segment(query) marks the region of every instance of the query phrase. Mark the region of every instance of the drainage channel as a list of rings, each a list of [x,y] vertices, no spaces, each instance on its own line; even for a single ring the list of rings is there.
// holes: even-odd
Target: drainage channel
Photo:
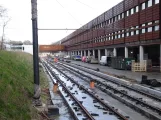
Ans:
[[[118,110],[110,106],[106,103],[105,103],[103,99],[98,98],[98,96],[95,96],[90,90],[86,88],[82,85],[81,85],[77,82],[71,78],[70,78],[56,68],[52,66],[53,67],[52,72],[57,78],[61,84],[60,89],[63,95],[66,97],[64,98],[68,98],[68,103],[70,103],[72,108],[74,108],[76,111],[79,110],[77,107],[72,107],[75,106],[75,102],[71,101],[71,97],[69,96],[72,95],[76,98],[79,99],[79,103],[86,108],[87,111],[93,116],[95,120],[108,120],[106,119],[115,120],[120,120],[120,119],[124,120],[128,120],[127,116],[125,116],[119,113]],[[67,92],[71,92],[70,95]],[[61,86],[63,88],[62,90],[61,90]],[[64,90],[63,90],[65,87],[67,88]],[[78,115],[82,116],[82,114],[80,114]]]
[[[150,100],[152,99],[141,95],[140,97],[138,94],[138,93],[134,95],[134,91],[132,91],[132,92],[126,89],[120,89],[120,86],[116,85],[115,86],[110,84],[104,83],[107,82],[103,80],[102,82],[95,77],[96,86],[102,90],[103,91],[115,98],[118,99],[129,106],[140,112],[148,117],[148,118],[153,119],[160,120],[161,118],[161,109],[157,106],[160,106],[160,102],[152,100]],[[94,79],[91,76],[83,74],[83,73],[77,70],[74,69],[76,68],[70,68],[72,67],[65,66],[65,68],[72,72],[71,70],[72,70],[76,73],[74,74],[89,82],[89,80]],[[137,96],[139,97],[136,97]]]

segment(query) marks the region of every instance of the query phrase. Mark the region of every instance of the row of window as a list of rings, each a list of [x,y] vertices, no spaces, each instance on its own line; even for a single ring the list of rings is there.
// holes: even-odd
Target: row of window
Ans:
[[[142,27],[149,26],[151,27],[143,28],[140,33],[142,33],[142,34],[147,32],[158,31],[159,29],[159,20],[151,22],[144,24],[142,24]],[[151,26],[153,23],[157,25],[154,26]]]
[[[155,31],[159,31],[160,27],[159,29],[159,20],[154,21],[150,22],[140,25],[140,29],[139,26],[134,26],[128,29],[124,30],[120,30],[109,34],[105,36],[101,36],[97,38],[95,38],[92,40],[90,40],[90,42],[91,44],[94,40],[94,43],[101,42],[105,41],[118,39],[126,37],[134,36],[135,35],[142,34]]]
[[[134,14],[135,13],[139,12],[139,8],[141,10],[143,10],[154,5],[159,3],[159,0],[149,0],[147,1],[143,3],[142,3],[140,7],[138,6],[134,6],[136,7],[129,9],[131,10],[128,10],[124,13],[122,13],[108,20],[103,23],[97,24],[99,25],[94,26],[94,29],[100,28],[104,26],[112,23],[118,20],[120,20],[124,18],[125,17],[127,17]]]
[[[106,37],[102,36],[98,37],[99,38],[94,38],[94,43],[101,42],[105,41],[118,39],[126,37],[135,36],[133,35],[137,35],[140,34],[138,33],[143,34],[147,32],[159,31],[159,25],[157,24],[158,25],[147,27],[148,28],[139,29],[139,26],[136,26],[126,30],[126,31],[124,30],[118,31],[105,36]],[[142,27],[145,27],[147,25],[152,25],[152,22],[150,22],[146,24],[142,24]],[[89,42],[92,43],[92,40]],[[130,30],[132,31],[129,31]]]
[[[143,10],[154,5],[159,3],[159,0],[149,0],[141,4],[141,10]]]
[[[141,27],[143,27],[142,29],[139,29],[139,26],[135,26],[125,30],[121,30],[110,34],[105,36],[106,37],[101,36],[97,38],[94,38],[94,43],[101,42],[105,41],[118,39],[131,36],[138,35],[139,33],[142,34],[147,32],[158,31],[159,29],[159,20],[151,22],[144,24],[142,24]],[[153,26],[151,26],[150,25],[154,24],[153,23],[157,25]],[[150,26],[145,28],[144,28],[146,26]]]

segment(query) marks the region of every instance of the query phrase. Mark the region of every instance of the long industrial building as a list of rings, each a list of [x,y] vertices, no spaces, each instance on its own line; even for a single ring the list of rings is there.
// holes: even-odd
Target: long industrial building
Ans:
[[[61,40],[61,44],[65,45],[67,53],[71,55],[92,56],[99,59],[100,61],[100,57],[104,55],[109,56],[126,57],[124,58],[133,57],[137,61],[145,60],[149,59],[152,60],[153,66],[160,66],[161,50],[161,42],[160,23],[159,25],[160,19],[160,12],[161,14],[160,7],[161,7],[160,0],[124,0],[115,6],[100,15],[83,26],[66,37]]]

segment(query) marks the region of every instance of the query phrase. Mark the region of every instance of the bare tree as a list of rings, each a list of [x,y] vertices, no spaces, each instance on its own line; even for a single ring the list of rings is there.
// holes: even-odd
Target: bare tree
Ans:
[[[0,6],[0,17],[4,17],[6,15],[7,9],[3,8],[5,7]]]
[[[2,36],[1,45],[1,49],[3,49],[4,37],[5,33],[5,29],[8,23],[8,22],[12,19],[8,17],[7,14],[7,9],[1,6],[0,7],[0,21],[2,28]]]

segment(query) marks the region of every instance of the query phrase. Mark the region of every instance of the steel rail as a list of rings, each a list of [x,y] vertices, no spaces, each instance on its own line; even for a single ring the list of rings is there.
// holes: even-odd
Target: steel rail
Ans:
[[[50,72],[52,76],[56,78],[56,79],[67,93],[72,97],[79,106],[84,112],[88,117],[90,120],[95,120],[93,117],[86,109],[79,101],[68,89],[63,83],[60,79],[61,78],[57,77],[49,67],[49,66],[45,64],[47,68]]]
[[[139,90],[130,87],[122,84],[120,85],[128,89],[132,90],[141,94],[149,97],[161,102],[161,98],[158,97],[152,94],[150,94],[143,91],[139,91]],[[111,82],[116,84],[120,84],[116,82],[108,79],[106,79],[102,77],[95,74],[92,74],[92,75],[94,75],[101,78],[106,80],[109,80]],[[79,66],[87,68],[88,69],[94,70],[94,69],[84,66],[79,65]],[[77,64],[74,64],[72,63],[73,65],[77,65]],[[71,66],[71,65],[67,64],[67,65]],[[91,73],[87,72],[88,73],[91,74]],[[62,65],[63,63],[61,63]],[[79,69],[77,68],[77,69]],[[73,66],[72,66],[73,67]]]
[[[85,88],[78,83],[70,77],[68,76],[63,72],[53,65],[51,64],[53,68],[55,68],[57,70],[67,78],[73,82],[77,85],[79,86],[94,98],[98,100],[96,101],[98,101],[107,108],[113,112],[119,117],[123,120],[128,120],[126,117],[121,114],[116,110],[107,104],[97,97],[92,93],[88,91],[89,90]]]
[[[139,99],[125,93],[124,92],[112,87],[113,86],[107,85],[103,83],[98,80],[95,79],[96,82],[104,86],[106,87],[104,88],[109,88],[109,91],[111,89],[115,92],[116,92],[125,96],[128,98],[131,98],[128,100],[131,100],[136,101],[136,102],[148,107],[152,109],[153,110],[157,111],[160,116],[161,114],[161,109],[159,108],[146,103],[143,101],[142,101]],[[76,71],[78,75],[79,74],[89,79],[90,79],[92,78],[88,76],[83,74],[84,73],[81,73],[73,69],[68,67],[66,66],[62,68],[66,69],[67,69],[67,68],[70,69],[70,70],[69,70],[68,71],[73,72],[71,71],[69,71],[71,70],[72,69],[75,73]],[[82,76],[81,79],[84,79]],[[79,75],[78,77],[80,77]]]

